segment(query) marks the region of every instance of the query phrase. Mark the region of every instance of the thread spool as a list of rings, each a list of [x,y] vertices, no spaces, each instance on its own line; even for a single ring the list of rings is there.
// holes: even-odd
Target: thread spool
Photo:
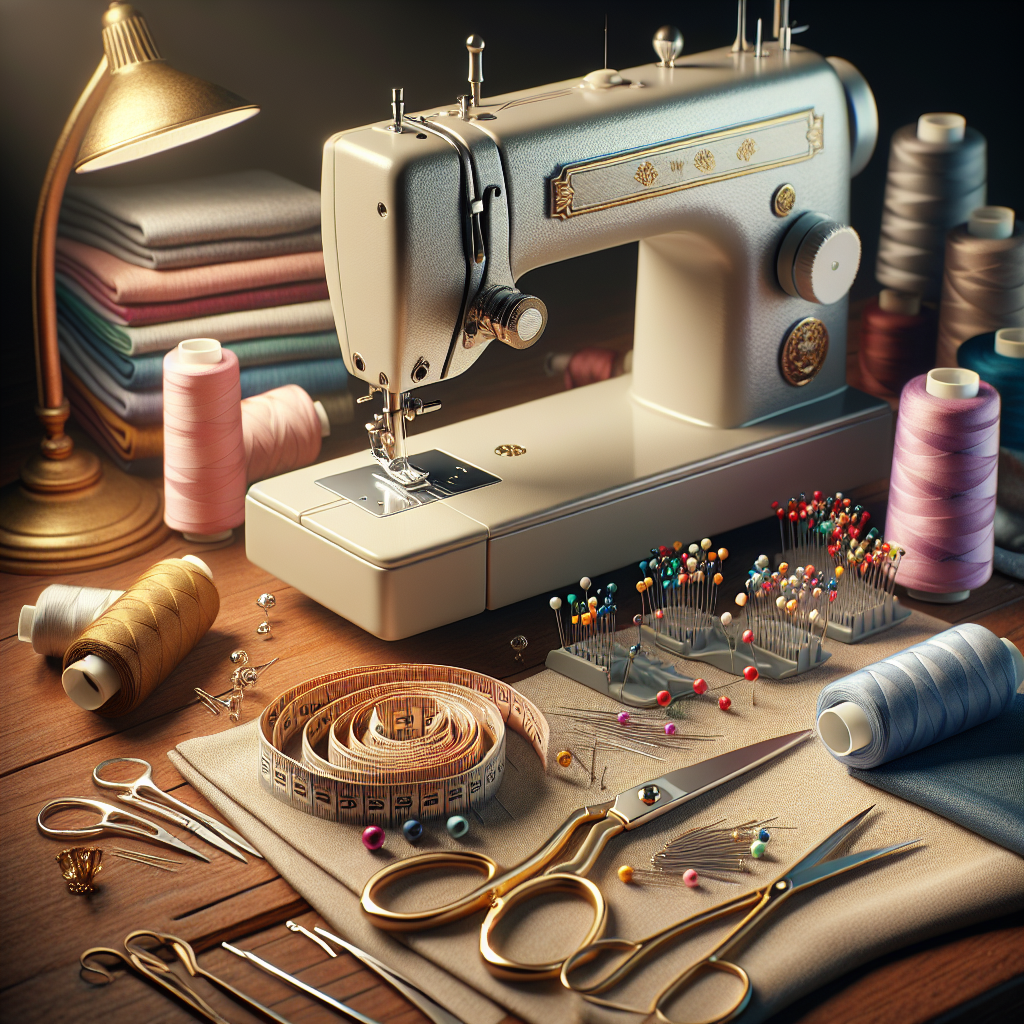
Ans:
[[[960,368],[940,368],[910,380],[901,393],[891,474],[886,538],[906,550],[900,565],[900,579],[914,598],[940,603],[953,603],[967,599],[971,590],[990,579],[993,559],[1000,401],[997,391],[972,371]]]
[[[996,717],[1008,707],[1024,677],[1024,656],[1009,639],[1000,638],[979,624],[970,623],[950,628],[932,638],[825,686],[819,695],[816,716],[818,732],[827,749],[838,760],[854,768],[869,769],[924,748]]]
[[[286,385],[241,401],[242,430],[246,461],[246,476],[248,484],[312,464],[320,454],[322,438],[330,435],[330,423],[322,403],[313,401],[305,390],[297,385]]]
[[[63,658],[66,650],[79,634],[102,614],[122,595],[124,591],[52,584],[41,592],[34,605],[23,605],[19,614],[18,640],[31,643],[36,654]]]
[[[201,559],[189,554],[183,558],[166,558],[145,571],[96,621],[89,625],[65,652],[62,682],[66,693],[79,706],[110,718],[130,713],[164,681],[210,628],[219,610],[219,596],[209,568]]]
[[[950,228],[967,221],[970,211],[986,202],[987,157],[985,139],[958,114],[934,113],[921,115],[917,124],[903,126],[892,135],[875,278],[885,287],[917,294],[927,301],[938,301],[941,292],[945,235]]]
[[[241,391],[237,356],[214,339],[189,339],[167,353],[163,363],[165,522],[172,528],[182,531],[188,540],[203,542],[222,541],[232,536],[232,528],[243,523],[246,486],[245,449],[242,432]]]
[[[953,366],[957,364],[956,351],[963,342],[977,335],[1004,328],[1024,327],[1024,227],[1015,223],[1015,211],[1006,207],[982,207],[973,211],[968,222],[951,230],[946,237],[945,264],[938,328],[937,365]]]
[[[922,310],[919,295],[884,288],[877,299],[871,299],[864,308],[858,357],[864,388],[873,394],[885,397],[898,394],[910,379],[927,371],[934,364],[935,334],[935,317],[927,310]]]
[[[958,348],[956,355],[960,366],[978,373],[981,379],[992,385],[1000,393],[1002,408],[1000,431],[1000,446],[1024,450],[1024,327],[1002,329],[971,337]]]

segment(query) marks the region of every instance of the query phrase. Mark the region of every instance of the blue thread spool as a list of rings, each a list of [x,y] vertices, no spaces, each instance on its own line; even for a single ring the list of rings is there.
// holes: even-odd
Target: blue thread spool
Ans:
[[[458,815],[454,815],[449,817],[446,823],[447,830],[452,837],[457,839],[462,837],[468,833],[470,827],[469,822],[464,816]]]
[[[402,829],[404,837],[408,842],[413,843],[417,842],[422,836],[424,831],[423,826],[418,820],[410,819],[403,824]]]
[[[1010,328],[975,336],[964,342],[957,350],[957,360],[960,366],[974,371],[999,392],[1001,400],[1000,447],[1024,449],[1024,355],[1020,354],[1024,349],[1024,328]]]
[[[1024,675],[1024,657],[1012,643],[977,624],[967,623],[947,630],[926,641],[824,686],[817,703],[818,734],[834,758],[851,767],[869,769],[934,744],[996,717],[1009,706]]]

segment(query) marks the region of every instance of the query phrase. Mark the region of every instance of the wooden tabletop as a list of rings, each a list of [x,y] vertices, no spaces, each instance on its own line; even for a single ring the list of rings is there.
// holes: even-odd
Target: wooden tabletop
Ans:
[[[221,610],[215,625],[172,676],[134,713],[113,721],[79,710],[62,693],[57,662],[37,656],[16,637],[18,610],[51,581],[121,589],[156,559],[197,550],[175,535],[154,551],[123,564],[70,578],[2,577],[0,648],[7,711],[2,722],[3,919],[2,923],[3,993],[0,1016],[4,1021],[127,1024],[188,1021],[192,1015],[137,978],[119,974],[112,986],[92,985],[79,976],[78,957],[87,946],[119,946],[129,930],[145,928],[177,934],[202,951],[201,963],[298,1024],[338,1020],[337,1016],[219,949],[220,940],[235,940],[385,1024],[412,1024],[426,1019],[346,953],[330,960],[320,948],[284,928],[288,918],[312,927],[318,918],[268,864],[251,858],[246,866],[195,840],[212,862],[183,862],[171,873],[115,857],[115,846],[165,854],[144,843],[100,837],[105,863],[99,891],[89,898],[69,895],[53,857],[62,845],[38,833],[34,818],[44,801],[63,795],[96,796],[89,773],[102,760],[123,754],[151,761],[157,784],[193,806],[212,811],[172,768],[165,753],[185,738],[232,728],[225,715],[215,719],[193,701],[193,686],[221,694],[229,689],[229,651],[244,646],[256,660],[281,659],[244,698],[244,721],[250,721],[282,688],[332,668],[405,661],[457,664],[513,682],[539,669],[556,640],[553,617],[544,599],[530,600],[396,643],[382,642],[334,615],[247,561],[241,529],[230,545],[204,552],[221,594]],[[774,1019],[808,1024],[912,1024],[933,1020],[997,1020],[1021,999],[1024,970],[1024,926],[1008,918],[977,925],[882,958],[809,996]],[[1024,648],[1024,584],[996,575],[961,605],[920,605],[901,594],[904,603],[950,621],[978,621]],[[519,382],[499,373],[502,388],[466,387],[448,417],[560,389],[560,379],[544,377],[541,354],[508,361]],[[758,553],[773,547],[774,518],[714,538],[732,551],[731,572],[740,574]],[[276,594],[272,639],[263,641],[254,631],[262,616],[254,601],[264,590]],[[886,480],[853,493],[879,520],[884,517]],[[324,451],[325,459],[366,443],[355,428],[342,431]],[[234,1022],[255,1019],[210,988],[209,1001]],[[632,565],[595,582],[617,579],[631,595]],[[518,633],[530,640],[519,664],[508,642]],[[624,349],[629,343],[628,323],[611,344]],[[10,480],[17,467],[7,460],[4,476]]]

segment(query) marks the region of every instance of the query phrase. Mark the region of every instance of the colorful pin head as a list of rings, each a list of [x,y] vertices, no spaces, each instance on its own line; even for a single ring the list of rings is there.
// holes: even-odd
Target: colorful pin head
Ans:
[[[379,826],[375,825],[371,825],[364,828],[361,837],[363,845],[369,850],[375,851],[381,848],[384,844],[386,836],[384,830]]]
[[[719,699],[718,704],[721,710],[726,711],[731,707],[732,703],[731,699],[727,696],[722,695]]]
[[[662,690],[657,693],[656,698],[658,704],[662,707],[666,707],[671,703],[672,699],[671,693],[667,690]]]
[[[696,694],[701,695],[708,691],[708,685],[703,678],[696,678],[693,683],[693,689]]]

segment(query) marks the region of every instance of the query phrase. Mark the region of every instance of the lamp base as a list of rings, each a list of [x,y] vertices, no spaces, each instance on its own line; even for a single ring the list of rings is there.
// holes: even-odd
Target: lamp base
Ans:
[[[156,546],[171,533],[163,521],[163,501],[161,492],[147,481],[131,477],[87,451],[76,450],[68,459],[49,460],[36,455],[24,469],[21,480],[0,490],[0,570],[21,575],[54,575],[84,571],[123,562]]]

